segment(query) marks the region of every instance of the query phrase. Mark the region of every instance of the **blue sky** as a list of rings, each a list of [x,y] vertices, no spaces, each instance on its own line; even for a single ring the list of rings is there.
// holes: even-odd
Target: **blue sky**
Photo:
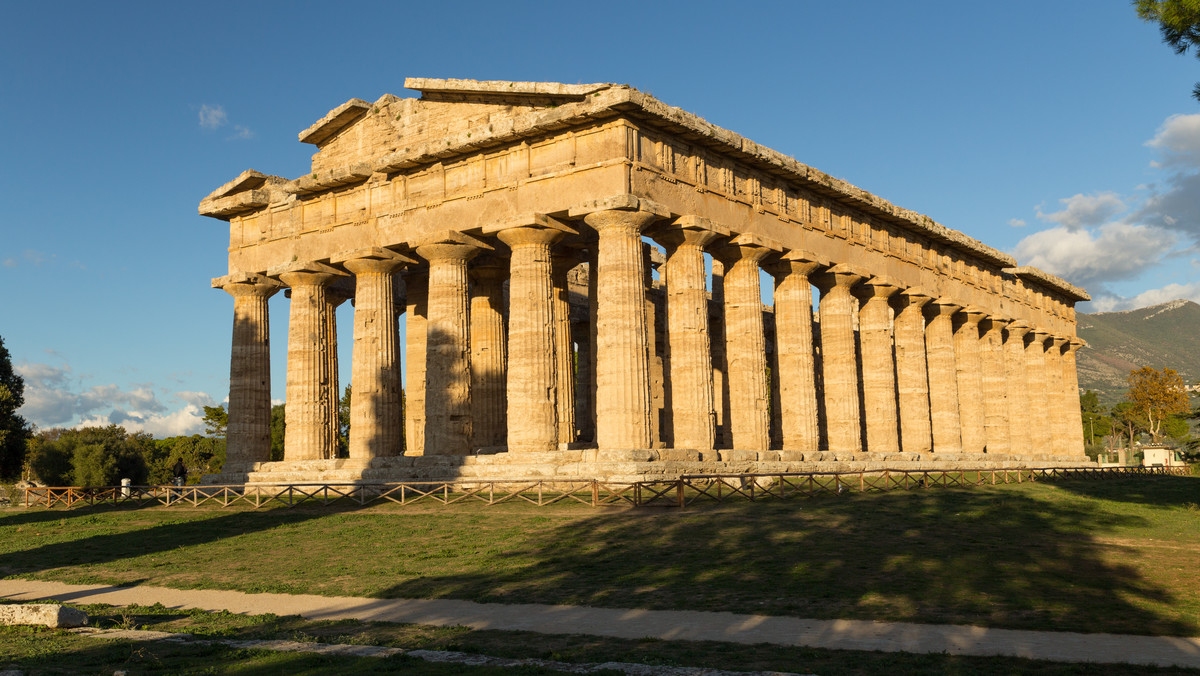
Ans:
[[[0,334],[27,383],[25,415],[40,427],[110,421],[162,435],[199,431],[199,406],[226,399],[232,300],[207,282],[227,269],[225,224],[196,215],[198,200],[248,167],[293,178],[305,172],[314,147],[298,143],[296,134],[346,99],[406,95],[405,76],[627,83],[694,113],[1082,285],[1098,299],[1081,310],[1121,310],[1180,297],[1200,300],[1200,105],[1189,97],[1200,62],[1173,54],[1124,0],[955,2],[861,2],[351,3],[7,3],[0,31],[0,123],[6,132],[0,165]],[[272,300],[273,395],[283,397],[287,306],[281,295]],[[351,308],[339,310],[343,380],[348,378]]]

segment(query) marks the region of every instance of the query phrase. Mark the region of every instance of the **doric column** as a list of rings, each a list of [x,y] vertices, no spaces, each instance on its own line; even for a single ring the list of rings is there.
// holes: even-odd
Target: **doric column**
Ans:
[[[1065,401],[1066,454],[1080,456],[1086,456],[1086,449],[1083,435],[1080,402],[1080,397],[1077,372],[1076,353],[1078,349],[1086,344],[1083,340],[1076,338],[1071,338],[1066,345],[1062,358],[1063,382]]]
[[[770,389],[768,380],[759,269],[759,262],[775,248],[760,237],[742,233],[715,251],[714,256],[719,257],[725,265],[724,296],[726,358],[730,398],[730,415],[733,449],[766,450],[770,448]]]
[[[269,461],[271,448],[270,425],[271,404],[270,393],[270,360],[268,299],[280,289],[279,284],[260,275],[239,275],[213,279],[213,286],[221,288],[235,298],[232,338],[226,456],[223,472],[248,471],[253,463]]]
[[[345,288],[339,288],[339,283],[336,281],[326,288],[325,297],[328,308],[324,316],[324,328],[327,348],[325,352],[328,376],[323,389],[325,404],[328,410],[327,418],[328,424],[328,446],[331,450],[329,458],[340,458],[340,404],[341,396],[336,316],[336,309],[354,295],[352,290]]]
[[[1026,373],[1025,338],[1031,327],[1021,322],[1013,322],[1006,327],[1005,332],[1007,336],[1004,344],[1009,410],[1009,422],[1010,454],[1026,456],[1033,454],[1029,405],[1030,401]]]
[[[429,262],[427,301],[426,344],[425,455],[462,455],[470,452],[471,432],[470,401],[470,307],[468,291],[467,262],[482,250],[491,249],[485,243],[456,231],[446,231],[428,238],[416,247],[416,253]]]
[[[859,335],[863,405],[866,427],[866,450],[873,452],[893,453],[899,451],[898,420],[893,329],[888,299],[900,289],[893,284],[877,277],[858,284],[853,290],[860,301],[859,320]]]
[[[831,452],[862,452],[858,372],[854,329],[855,301],[850,289],[864,278],[844,265],[838,264],[811,278],[822,292],[819,303],[822,365],[828,446]]]
[[[405,455],[423,455],[425,446],[426,339],[427,313],[428,268],[411,269],[405,274],[406,292],[406,343],[405,347],[406,383],[404,394],[405,426]]]
[[[928,322],[926,329],[926,345],[930,398],[930,414],[932,426],[933,450],[937,453],[957,453],[962,451],[960,431],[961,425],[958,402],[958,392],[952,320],[952,315],[962,307],[943,298],[930,302],[926,307]]]
[[[1003,330],[1008,320],[995,317],[987,317],[979,324],[982,332],[981,347],[981,358],[984,399],[984,428],[986,451],[993,454],[1007,454],[1011,452],[1007,379],[1004,347]]]
[[[767,267],[774,277],[774,300],[776,335],[777,372],[774,376],[779,392],[779,410],[774,414],[780,421],[783,450],[817,451],[820,446],[815,361],[814,356],[812,310],[812,294],[809,276],[821,267],[812,254],[798,251],[792,251],[781,255],[780,260]]]
[[[331,412],[328,405],[327,391],[331,375],[329,371],[328,316],[330,305],[326,297],[326,287],[340,274],[332,267],[317,263],[292,265],[276,276],[291,289],[289,320],[285,419],[286,429],[284,459],[288,461],[324,459],[333,457],[334,451],[329,433]]]
[[[716,448],[727,449],[732,448],[732,438],[729,419],[730,404],[724,320],[725,288],[725,265],[715,256],[711,260],[712,271],[711,282],[711,306],[715,311],[708,317],[710,329],[710,338],[712,354],[715,432],[714,441]]]
[[[577,438],[575,414],[575,359],[570,318],[569,273],[580,262],[573,250],[552,254],[553,311],[556,366],[556,398],[558,426],[558,442],[564,444],[574,443]]]
[[[962,451],[970,453],[983,453],[986,447],[985,422],[985,395],[983,381],[980,338],[980,323],[986,315],[979,308],[967,307],[954,316],[955,363],[960,416]]]
[[[1027,413],[1031,437],[1031,453],[1041,455],[1051,451],[1052,441],[1050,427],[1050,412],[1052,385],[1048,377],[1046,365],[1046,344],[1049,334],[1043,330],[1035,327],[1026,336],[1025,350],[1026,384],[1029,405]]]
[[[504,311],[503,283],[508,277],[508,262],[489,255],[485,260],[476,259],[469,272],[472,281],[471,308],[471,399],[473,448],[502,447],[506,445],[507,427],[507,344]]]
[[[644,449],[652,446],[651,387],[648,360],[648,328],[646,324],[644,268],[640,236],[641,230],[660,216],[645,208],[648,202],[631,196],[623,196],[571,211],[572,216],[582,215],[586,223],[598,233],[598,250],[596,276],[597,327],[596,378],[597,445],[601,449]]]
[[[508,371],[507,397],[508,447],[510,451],[544,451],[557,449],[559,443],[557,397],[555,303],[552,276],[551,246],[571,230],[561,223],[542,214],[532,214],[501,226],[485,229],[485,233],[494,234],[511,248],[509,292]]]
[[[892,298],[895,312],[894,331],[898,400],[902,450],[909,453],[929,453],[933,447],[925,334],[924,306],[933,299],[920,290],[914,288],[901,291]]]
[[[1048,402],[1048,429],[1053,455],[1066,455],[1069,444],[1068,437],[1068,413],[1063,368],[1063,349],[1069,340],[1052,334],[1047,342],[1048,348],[1045,356],[1046,378],[1049,391]]]
[[[684,216],[663,227],[656,229],[652,237],[665,247],[667,256],[664,269],[667,277],[666,294],[668,333],[669,374],[666,379],[674,448],[709,450],[715,447],[715,427],[712,365],[703,248],[720,237],[728,234],[728,230],[705,219],[692,216]]]
[[[401,455],[401,362],[395,300],[395,273],[412,260],[386,249],[370,248],[335,257],[331,262],[340,264],[355,276],[354,343],[352,358],[349,458],[366,459]]]

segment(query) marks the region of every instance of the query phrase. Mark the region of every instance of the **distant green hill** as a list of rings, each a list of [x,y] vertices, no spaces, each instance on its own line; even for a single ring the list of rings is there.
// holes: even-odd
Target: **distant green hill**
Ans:
[[[1158,369],[1168,367],[1178,371],[1190,387],[1200,381],[1200,304],[1185,300],[1175,300],[1167,303],[1129,311],[1077,315],[1078,335],[1090,345],[1078,352],[1078,373],[1081,388],[1099,391],[1103,403],[1110,404],[1120,400],[1128,389],[1127,376],[1131,370],[1147,366]]]

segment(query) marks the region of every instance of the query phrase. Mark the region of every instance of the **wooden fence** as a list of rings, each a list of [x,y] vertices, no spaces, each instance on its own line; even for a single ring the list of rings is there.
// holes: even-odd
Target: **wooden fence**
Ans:
[[[670,506],[683,508],[703,502],[750,501],[844,495],[854,493],[978,486],[1030,482],[1089,480],[1134,476],[1188,475],[1188,467],[1076,467],[1060,468],[928,470],[903,470],[887,469],[864,471],[760,474],[686,475],[676,479],[616,482],[585,479],[521,480],[459,480],[382,483],[301,483],[277,484],[107,487],[46,487],[25,489],[24,507],[69,508],[98,505],[169,506],[173,505],[253,508],[340,504],[365,506],[374,503],[449,505],[463,503],[490,505],[521,502],[542,506],[565,502],[593,506]]]

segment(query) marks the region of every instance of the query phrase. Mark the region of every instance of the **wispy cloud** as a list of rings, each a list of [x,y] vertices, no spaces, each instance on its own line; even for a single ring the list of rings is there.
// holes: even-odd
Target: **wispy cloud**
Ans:
[[[235,132],[232,136],[228,137],[228,140],[244,139],[249,139],[254,138],[255,135],[253,131],[246,127],[241,125],[234,125]]]
[[[204,104],[200,107],[199,114],[199,123],[202,128],[211,129],[217,129],[227,124],[228,118],[223,106],[218,105],[214,106]]]
[[[1011,227],[1018,228],[1026,227],[1027,223],[1025,220],[1017,218],[1013,218],[1008,221],[1008,225]]]

